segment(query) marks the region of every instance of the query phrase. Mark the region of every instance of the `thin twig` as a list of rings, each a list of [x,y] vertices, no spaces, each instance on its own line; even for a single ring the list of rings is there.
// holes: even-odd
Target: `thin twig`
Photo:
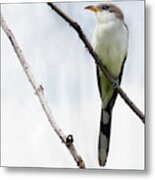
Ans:
[[[54,11],[62,17],[65,21],[69,23],[69,24],[78,34],[80,38],[91,55],[95,61],[95,62],[97,65],[101,70],[112,85],[114,89],[116,89],[119,94],[124,100],[128,105],[136,114],[141,120],[145,125],[145,117],[143,113],[141,111],[131,100],[123,90],[118,84],[117,82],[111,75],[108,71],[106,67],[104,66],[102,62],[94,51],[90,43],[86,37],[86,36],[83,32],[80,26],[74,21],[69,17],[60,9],[52,3],[47,3]]]
[[[9,39],[13,47],[15,52],[19,59],[21,65],[25,73],[35,92],[35,93],[38,97],[42,107],[47,117],[50,124],[53,128],[54,130],[61,140],[66,146],[70,152],[72,156],[76,162],[78,167],[81,168],[85,168],[85,164],[81,157],[78,153],[73,143],[73,138],[71,139],[72,136],[70,135],[66,137],[66,136],[59,127],[56,122],[53,116],[49,106],[47,100],[44,95],[44,90],[42,86],[36,80],[30,68],[30,67],[26,61],[26,60],[12,32],[6,23],[4,19],[1,14],[0,24],[2,27],[5,33]]]

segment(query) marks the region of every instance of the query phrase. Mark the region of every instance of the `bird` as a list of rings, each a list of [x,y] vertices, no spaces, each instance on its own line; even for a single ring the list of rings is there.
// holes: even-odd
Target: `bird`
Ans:
[[[95,12],[97,21],[93,35],[92,41],[92,45],[93,49],[107,70],[119,86],[120,85],[123,73],[124,65],[127,58],[128,51],[128,47],[129,31],[124,19],[124,15],[121,9],[116,5],[112,3],[107,3],[103,2],[96,6],[88,6],[84,8]],[[101,112],[99,132],[98,149],[98,161],[100,166],[105,166],[107,159],[109,150],[112,118],[112,112],[117,96],[117,90],[113,88],[112,84],[110,82],[105,76],[101,70],[97,65],[96,70],[98,86],[101,102]]]

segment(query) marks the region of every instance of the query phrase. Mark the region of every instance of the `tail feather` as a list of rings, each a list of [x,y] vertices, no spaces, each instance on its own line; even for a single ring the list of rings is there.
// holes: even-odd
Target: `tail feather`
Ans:
[[[118,94],[116,90],[114,90],[114,92],[105,109],[102,108],[101,113],[100,129],[99,136],[98,153],[98,157],[100,166],[104,166],[106,162],[109,150],[110,137],[111,123],[111,117],[112,109],[114,105]],[[100,75],[100,70],[97,66],[97,75],[98,85],[100,93],[101,101],[102,99],[102,86],[104,82],[104,80],[103,76]],[[125,56],[121,69],[120,76],[119,74],[118,80],[119,84],[121,83],[122,75],[125,61],[127,56]]]
[[[112,96],[105,109],[102,108],[101,112],[100,129],[99,135],[98,152],[98,156],[99,164],[100,166],[104,166],[106,163],[109,150],[110,140],[111,125],[112,119],[111,120],[112,114],[112,110],[116,100],[117,96],[117,94],[118,94],[116,90],[115,90]]]
[[[111,123],[111,111],[105,110],[104,111],[102,108],[101,113],[100,129],[99,136],[98,153],[98,157],[100,166],[104,166],[106,162],[109,150],[110,137]]]

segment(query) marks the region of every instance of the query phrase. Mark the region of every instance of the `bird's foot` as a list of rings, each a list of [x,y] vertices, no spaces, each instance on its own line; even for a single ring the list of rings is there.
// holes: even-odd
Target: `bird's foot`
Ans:
[[[119,80],[118,79],[114,79],[112,83],[112,86],[115,90],[119,85]]]

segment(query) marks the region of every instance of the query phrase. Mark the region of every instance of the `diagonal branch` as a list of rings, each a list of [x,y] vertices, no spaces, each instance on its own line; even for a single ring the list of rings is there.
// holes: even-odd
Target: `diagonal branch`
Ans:
[[[50,124],[56,133],[62,141],[66,146],[70,152],[72,156],[76,162],[78,167],[81,168],[85,168],[85,164],[81,157],[78,153],[73,143],[73,139],[72,135],[68,135],[66,138],[66,136],[59,127],[56,122],[53,116],[49,106],[47,100],[44,95],[44,90],[42,86],[36,80],[30,68],[30,67],[26,61],[26,60],[13,34],[6,23],[4,19],[1,14],[0,20],[0,24],[2,27],[5,33],[9,39],[13,47],[15,52],[19,59],[21,65],[25,73],[35,92],[35,93],[38,97],[42,107],[47,117]]]
[[[86,36],[83,32],[80,26],[74,21],[69,17],[60,9],[52,3],[47,3],[51,8],[67,22],[77,33],[87,49],[88,49],[89,52],[94,59],[95,62],[99,67],[106,77],[110,82],[112,85],[114,89],[116,89],[119,94],[124,100],[128,105],[135,113],[141,120],[145,125],[145,117],[143,113],[141,111],[131,100],[123,90],[118,84],[117,82],[111,75],[108,71],[106,67],[103,64],[97,55],[94,51],[90,43],[86,37]]]

